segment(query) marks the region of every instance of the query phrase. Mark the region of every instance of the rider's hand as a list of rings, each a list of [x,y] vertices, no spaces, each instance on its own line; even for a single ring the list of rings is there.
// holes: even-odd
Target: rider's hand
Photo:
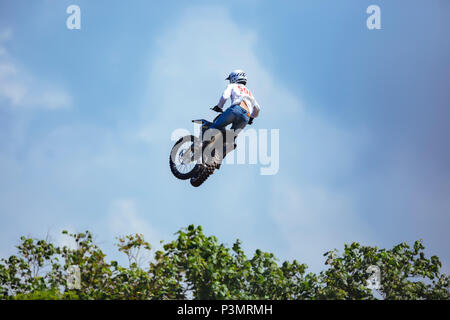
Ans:
[[[212,108],[210,109],[216,112],[222,113],[223,112],[222,108],[221,108],[216,105],[217,106],[215,106]]]
[[[254,118],[250,117],[249,122],[248,120],[248,125],[251,125],[253,122]]]

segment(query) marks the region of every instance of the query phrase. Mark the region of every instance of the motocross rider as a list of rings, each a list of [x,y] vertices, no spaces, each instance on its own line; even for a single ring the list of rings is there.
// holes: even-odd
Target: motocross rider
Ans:
[[[247,80],[247,76],[245,72],[241,70],[235,70],[229,74],[229,76],[224,80],[229,80],[229,83],[220,99],[218,104],[211,109],[221,114],[210,127],[210,129],[224,129],[227,125],[232,124],[231,129],[234,133],[233,139],[235,139],[239,133],[247,124],[251,125],[254,118],[258,117],[260,111],[260,107],[251,92],[246,86]],[[236,148],[235,142],[233,147],[226,150],[221,157],[218,153],[214,158],[217,170],[220,168],[221,162],[225,155]],[[224,111],[223,112],[223,107],[228,98],[231,98],[231,106]],[[209,143],[208,138],[205,143]]]

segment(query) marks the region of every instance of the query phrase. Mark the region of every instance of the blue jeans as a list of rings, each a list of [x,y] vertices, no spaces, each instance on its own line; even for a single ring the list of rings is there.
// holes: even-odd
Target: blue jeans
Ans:
[[[240,131],[246,126],[249,120],[249,117],[246,110],[238,105],[232,105],[221,114],[216,120],[210,128],[220,129],[224,129],[227,125],[232,124],[231,129],[232,130]]]

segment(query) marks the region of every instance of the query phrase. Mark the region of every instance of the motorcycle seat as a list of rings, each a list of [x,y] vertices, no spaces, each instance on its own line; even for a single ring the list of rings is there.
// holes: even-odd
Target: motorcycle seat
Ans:
[[[214,123],[209,121],[208,121],[204,119],[199,119],[195,120],[192,120],[193,123],[201,124],[202,126],[209,127]]]

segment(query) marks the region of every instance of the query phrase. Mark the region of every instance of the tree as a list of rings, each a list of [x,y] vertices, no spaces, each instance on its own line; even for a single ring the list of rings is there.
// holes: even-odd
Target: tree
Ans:
[[[350,245],[345,245],[344,254],[339,257],[336,250],[328,252],[324,255],[328,258],[326,263],[331,267],[321,274],[321,280],[324,287],[319,296],[325,298],[348,299],[369,299],[373,298],[372,292],[366,288],[366,283],[369,276],[367,270],[369,266],[377,266],[381,273],[380,281],[381,287],[377,292],[385,299],[449,299],[449,277],[440,273],[441,263],[437,256],[433,256],[429,259],[425,258],[424,247],[422,241],[416,241],[412,249],[407,243],[401,243],[388,250],[375,247],[361,246],[358,242]]]
[[[238,239],[229,249],[214,236],[206,236],[200,226],[191,225],[176,232],[176,239],[164,245],[162,249],[155,252],[150,262],[144,263],[151,250],[150,244],[139,233],[118,238],[117,249],[128,257],[129,267],[120,266],[117,261],[107,261],[105,253],[94,243],[92,232],[74,233],[62,232],[75,241],[75,248],[57,246],[48,241],[22,237],[17,249],[17,254],[0,260],[0,299],[7,299],[376,299],[376,293],[367,287],[368,271],[369,266],[376,266],[381,272],[381,286],[378,290],[378,295],[385,299],[449,299],[449,277],[440,272],[441,264],[438,257],[425,258],[423,242],[417,240],[411,248],[404,242],[388,250],[354,244],[346,245],[342,254],[335,250],[325,253],[327,269],[317,274],[307,271],[307,266],[296,261],[280,263],[273,254],[257,250],[250,259],[246,256]],[[67,282],[68,270],[71,265],[78,265],[80,272],[80,288],[71,288]]]

